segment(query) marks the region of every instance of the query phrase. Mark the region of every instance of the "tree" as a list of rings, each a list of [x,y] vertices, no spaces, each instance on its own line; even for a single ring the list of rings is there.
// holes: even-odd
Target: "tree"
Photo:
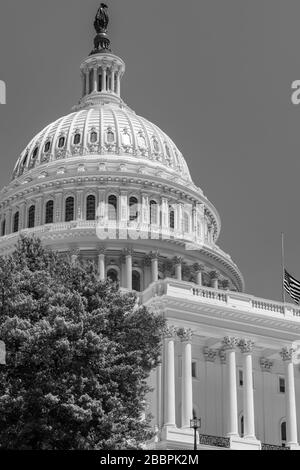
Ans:
[[[10,256],[0,259],[0,339],[6,343],[7,353],[7,365],[0,368],[0,449],[137,449],[153,435],[147,419],[140,419],[145,399],[150,390],[147,381],[150,373],[159,363],[162,330],[164,326],[164,320],[143,306],[137,306],[135,294],[122,294],[112,282],[99,282],[93,264],[72,263],[69,256],[56,253],[44,248],[38,239],[21,237],[15,250]]]

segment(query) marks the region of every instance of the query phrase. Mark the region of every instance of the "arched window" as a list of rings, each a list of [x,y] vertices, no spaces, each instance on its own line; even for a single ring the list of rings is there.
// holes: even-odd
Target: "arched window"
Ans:
[[[28,228],[33,228],[35,225],[35,206],[33,205],[29,208],[28,215]]]
[[[18,232],[19,228],[19,212],[17,212],[14,214],[13,225],[13,233]]]
[[[45,224],[50,224],[54,222],[54,202],[53,200],[49,200],[46,205],[45,218]]]
[[[86,209],[86,219],[89,220],[95,220],[96,216],[96,200],[95,196],[91,195],[90,194],[87,198]]]
[[[175,213],[174,211],[170,206],[169,211],[169,221],[170,229],[174,229],[175,227]]]
[[[76,145],[80,144],[81,136],[79,133],[76,133],[74,137],[74,145]]]
[[[139,132],[138,137],[138,146],[142,148],[146,148],[146,140],[142,132]]]
[[[141,276],[139,272],[135,270],[133,270],[132,273],[132,289],[138,292],[142,291],[141,290]]]
[[[130,221],[134,221],[137,220],[138,216],[138,202],[137,198],[133,197],[130,197],[129,202],[129,219]]]
[[[151,202],[150,200],[150,224],[157,224],[158,212],[158,207],[157,202],[152,200]]]
[[[66,199],[65,206],[65,220],[66,222],[73,221],[74,219],[74,206],[75,206],[73,197],[69,197]]]
[[[35,160],[37,156],[39,148],[38,146],[36,147],[35,148],[32,155],[32,159]]]
[[[153,137],[153,147],[155,152],[159,152],[159,144],[157,139],[155,138],[157,137]]]
[[[110,128],[107,133],[107,142],[109,143],[113,143],[115,141],[115,137],[114,133]]]
[[[64,147],[65,143],[65,137],[61,137],[59,138],[58,147],[60,148]]]
[[[93,131],[94,132],[91,132],[90,138],[90,142],[92,143],[96,143],[98,139],[98,135],[97,132]]]
[[[286,421],[282,421],[280,426],[280,430],[281,442],[282,446],[285,446],[286,444],[287,437],[286,426]]]
[[[107,279],[108,279],[112,282],[113,282],[117,283],[118,281],[118,274],[117,270],[113,269],[109,269],[107,273]]]
[[[122,134],[122,141],[123,145],[128,146],[132,145],[131,144],[131,138],[127,130],[125,128]]]
[[[28,157],[28,151],[25,155],[24,160],[23,158],[22,166],[24,167],[26,165]]]
[[[169,147],[167,144],[165,144],[165,148],[167,156],[167,160],[171,162],[171,156],[170,152]]]
[[[44,151],[45,153],[49,152],[51,143],[49,142],[51,141],[47,141],[44,147]]]
[[[6,222],[5,218],[2,222],[1,227],[1,236],[5,236]]]
[[[189,233],[190,229],[190,221],[189,216],[185,211],[183,219],[183,227],[184,233]]]
[[[118,220],[117,219],[117,198],[115,195],[111,195],[108,199],[108,219],[112,221]]]

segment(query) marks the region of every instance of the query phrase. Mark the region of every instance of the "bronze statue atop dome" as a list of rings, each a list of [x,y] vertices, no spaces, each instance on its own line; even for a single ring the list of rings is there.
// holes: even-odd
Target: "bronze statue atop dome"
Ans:
[[[109,21],[109,17],[107,12],[108,8],[107,4],[101,3],[94,20],[94,27],[97,33],[97,34],[94,40],[94,49],[90,54],[95,54],[103,52],[110,52],[110,41],[107,35],[107,29]]]
[[[107,29],[109,21],[109,17],[107,13],[108,6],[106,4],[102,3],[101,4],[98,10],[95,18],[94,25],[95,29],[98,34],[102,32],[107,31]]]

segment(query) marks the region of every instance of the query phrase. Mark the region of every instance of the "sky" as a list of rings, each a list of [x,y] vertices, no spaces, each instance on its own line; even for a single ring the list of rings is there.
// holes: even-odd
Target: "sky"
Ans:
[[[109,33],[113,51],[125,60],[127,69],[122,81],[122,96],[125,102],[140,115],[155,123],[173,139],[185,157],[194,181],[220,212],[222,228],[218,244],[238,265],[245,278],[247,293],[268,299],[281,300],[281,232],[285,233],[285,260],[288,271],[300,280],[300,256],[299,249],[300,227],[299,193],[300,147],[300,107],[291,103],[291,82],[300,79],[299,28],[300,0],[108,0],[110,19]],[[81,62],[91,51],[94,37],[93,20],[100,2],[93,0],[13,0],[0,0],[0,79],[7,83],[7,104],[0,107],[0,187],[8,184],[17,158],[30,139],[47,124],[70,112],[72,106],[78,102],[81,91],[79,68]]]

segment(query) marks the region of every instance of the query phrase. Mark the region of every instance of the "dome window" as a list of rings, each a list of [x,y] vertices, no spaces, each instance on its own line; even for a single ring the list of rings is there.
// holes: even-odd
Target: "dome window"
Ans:
[[[138,143],[139,147],[144,148],[146,148],[146,140],[142,132],[139,132],[138,137]]]
[[[6,226],[6,222],[5,218],[2,222],[1,227],[1,235],[2,237],[5,236]]]
[[[74,208],[75,206],[73,197],[69,197],[66,199],[65,206],[65,222],[69,222],[74,220]]]
[[[152,200],[151,202],[150,200],[150,224],[155,224],[155,226],[158,222],[157,220],[158,218],[158,206],[157,202]]]
[[[28,158],[28,151],[25,155],[24,160],[23,158],[22,166],[24,167],[26,165]]]
[[[86,220],[95,220],[96,218],[96,200],[95,196],[91,195],[90,194],[87,198],[86,211]]]
[[[76,145],[80,144],[81,139],[81,135],[78,133],[76,133],[74,137],[74,145]]]
[[[133,270],[132,273],[132,289],[137,292],[140,292],[141,290],[141,276],[139,272],[135,270]]]
[[[174,229],[175,227],[175,213],[173,209],[169,208],[169,221],[170,229]]]
[[[129,219],[130,221],[134,221],[138,219],[138,201],[136,197],[131,197],[129,201]]]
[[[51,200],[47,202],[46,207],[45,220],[45,224],[50,224],[54,222],[54,202],[55,201]]]
[[[90,138],[90,142],[92,143],[96,143],[98,139],[98,135],[97,132],[93,131],[92,133],[91,131]]]
[[[116,221],[117,219],[117,198],[115,195],[111,195],[108,199],[108,220],[112,221]]]
[[[159,152],[159,144],[157,139],[155,138],[157,137],[153,137],[153,147],[155,152]]]
[[[172,158],[171,157],[169,146],[166,144],[165,143],[165,148],[168,162],[171,163]]]
[[[37,157],[38,152],[39,148],[38,146],[36,147],[35,148],[32,155],[32,159],[35,160]]]
[[[47,141],[45,145],[44,150],[45,153],[49,152],[51,143],[49,142],[51,141]]]
[[[60,137],[58,142],[58,146],[59,148],[63,148],[65,144],[65,137]]]
[[[114,133],[110,128],[107,132],[107,142],[109,143],[113,143],[115,141],[115,137]]]
[[[28,215],[28,228],[33,228],[35,225],[35,206],[33,205],[29,208]]]
[[[127,130],[128,129],[124,129],[123,131],[122,138],[122,142],[124,146],[130,146],[131,144],[131,138]]]
[[[19,212],[17,212],[14,214],[13,223],[13,231],[14,233],[18,232],[19,228]]]

